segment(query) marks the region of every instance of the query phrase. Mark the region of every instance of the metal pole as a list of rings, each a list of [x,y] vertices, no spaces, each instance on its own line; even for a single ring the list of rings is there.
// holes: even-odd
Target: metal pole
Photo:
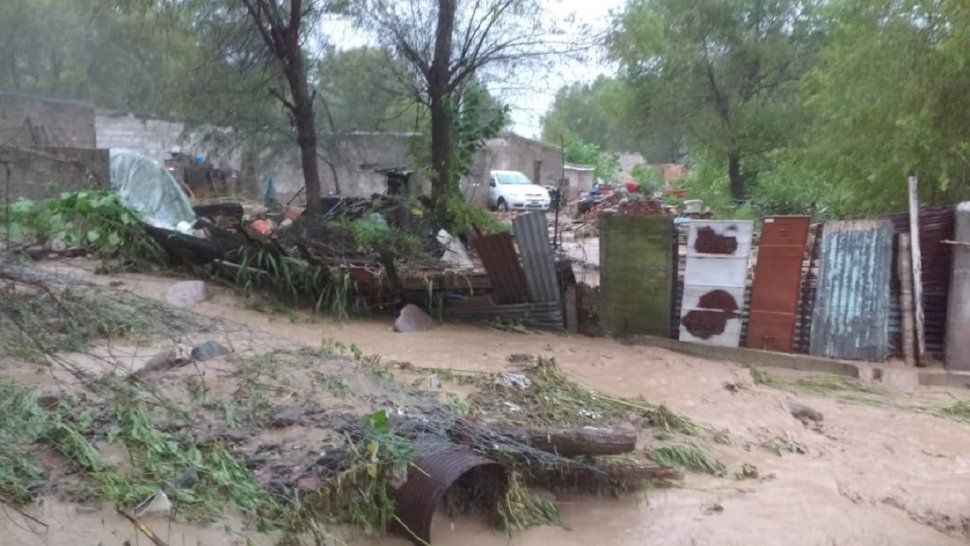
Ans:
[[[562,199],[563,199],[563,182],[565,178],[565,158],[564,137],[561,136],[561,176],[558,182],[557,187],[558,195],[557,195],[555,211],[554,226],[553,249],[555,250],[560,248],[559,218]]]
[[[897,271],[900,284],[900,291],[899,295],[902,319],[902,347],[905,363],[909,366],[915,366],[916,362],[914,339],[914,322],[913,305],[911,256],[910,235],[901,232],[898,236],[897,263]]]
[[[919,223],[918,182],[915,172],[911,172],[908,179],[909,206],[912,279],[916,336],[917,344],[917,359],[922,363],[925,353],[925,340],[923,294],[922,286],[920,232]]]

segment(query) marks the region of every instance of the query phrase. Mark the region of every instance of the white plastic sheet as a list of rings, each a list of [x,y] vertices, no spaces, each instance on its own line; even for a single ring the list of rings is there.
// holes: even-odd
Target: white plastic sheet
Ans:
[[[110,180],[112,189],[118,192],[122,201],[141,215],[143,220],[152,226],[190,234],[196,219],[196,215],[186,194],[167,170],[153,159],[134,151],[121,149],[110,149]]]

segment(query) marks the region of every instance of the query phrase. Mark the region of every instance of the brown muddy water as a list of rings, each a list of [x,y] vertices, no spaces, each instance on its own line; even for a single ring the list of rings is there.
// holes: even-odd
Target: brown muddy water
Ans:
[[[556,496],[564,525],[503,534],[472,517],[450,520],[442,514],[434,519],[434,544],[470,546],[509,544],[531,546],[556,544],[612,546],[643,544],[699,545],[768,544],[814,545],[895,544],[966,544],[970,539],[970,426],[935,416],[931,410],[967,394],[924,389],[909,393],[887,390],[862,401],[755,383],[749,371],[734,364],[703,360],[652,347],[621,344],[610,339],[544,334],[527,335],[449,324],[425,333],[395,334],[390,319],[338,321],[264,314],[245,308],[235,295],[213,288],[213,299],[194,308],[196,312],[241,323],[256,331],[310,346],[337,341],[389,360],[405,361],[420,367],[478,371],[509,370],[508,355],[519,353],[554,357],[563,370],[582,383],[617,396],[642,396],[720,432],[713,453],[733,470],[726,478],[690,475],[681,486],[619,497]],[[0,519],[0,544],[148,544],[111,510],[80,507],[47,500],[27,511],[49,525],[44,529],[8,508]],[[170,544],[272,544],[277,537],[262,535],[232,519],[206,528],[163,521],[149,523]],[[134,275],[93,277],[86,270],[78,272],[96,282],[122,281],[124,289],[161,300],[174,279]],[[820,427],[807,427],[790,415],[787,403],[805,404],[825,415]],[[409,544],[395,537],[377,538],[347,535],[349,544]],[[736,479],[732,472],[745,464],[757,467],[757,479]],[[771,371],[773,377],[792,379],[791,375]],[[81,261],[71,265],[87,269]]]

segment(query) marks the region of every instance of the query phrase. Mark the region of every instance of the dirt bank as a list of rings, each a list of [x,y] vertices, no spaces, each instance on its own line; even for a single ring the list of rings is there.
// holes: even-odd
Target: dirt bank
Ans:
[[[970,426],[935,416],[933,409],[951,400],[949,393],[924,389],[911,394],[887,390],[863,393],[818,387],[815,395],[789,375],[773,374],[773,384],[754,381],[750,371],[735,365],[692,358],[656,348],[623,345],[613,340],[543,334],[525,335],[450,324],[425,333],[393,334],[390,320],[308,321],[303,317],[270,316],[245,308],[235,295],[214,289],[214,297],[194,310],[213,317],[224,317],[275,337],[316,346],[332,339],[359,347],[362,352],[423,367],[486,371],[509,369],[508,355],[518,353],[554,357],[563,370],[583,383],[617,396],[644,396],[719,431],[715,454],[734,471],[747,464],[757,468],[757,476],[746,479],[689,476],[683,486],[619,498],[557,497],[567,529],[546,526],[508,536],[497,533],[475,519],[436,518],[434,535],[439,544],[610,544],[965,544],[970,535]],[[121,281],[126,289],[160,300],[174,280],[130,275],[94,278],[95,282]],[[791,416],[788,405],[796,401],[824,414],[822,425],[809,427]],[[0,531],[23,544],[38,543],[23,532],[24,519],[10,511]],[[240,543],[239,535],[225,534],[221,542],[210,534],[193,534],[176,527],[173,545],[187,536],[201,544]],[[89,528],[94,515],[57,516],[59,530]],[[354,544],[406,544],[393,538],[380,541],[355,536]],[[112,537],[129,537],[131,528],[119,523]],[[56,535],[46,535],[42,542],[58,545]],[[32,510],[42,518],[51,514],[40,507]]]

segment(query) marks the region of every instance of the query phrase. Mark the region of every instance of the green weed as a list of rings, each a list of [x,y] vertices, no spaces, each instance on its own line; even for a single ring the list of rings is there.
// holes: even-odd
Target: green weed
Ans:
[[[659,464],[667,466],[677,466],[691,471],[718,476],[724,476],[727,470],[726,466],[712,457],[704,450],[694,444],[669,444],[656,447],[650,451],[650,458]]]
[[[958,400],[949,405],[938,408],[937,413],[940,415],[962,422],[970,423],[970,400],[966,399]]]

